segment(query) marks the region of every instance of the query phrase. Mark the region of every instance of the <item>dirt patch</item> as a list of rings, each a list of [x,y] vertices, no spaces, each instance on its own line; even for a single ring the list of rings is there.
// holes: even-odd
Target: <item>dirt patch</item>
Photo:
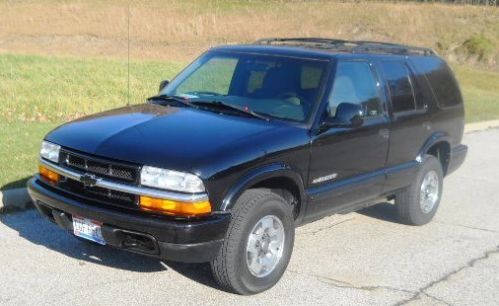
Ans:
[[[210,46],[229,43],[250,42],[262,37],[317,36],[353,39],[390,41],[430,47],[451,58],[456,45],[460,45],[476,33],[481,33],[492,39],[494,44],[498,45],[499,11],[495,8],[411,3],[401,4],[379,3],[341,3],[329,1],[285,1],[275,2],[253,1],[160,1],[130,1],[130,5],[125,1],[64,1],[46,0],[40,2],[28,1],[0,2],[0,52],[53,55],[127,57],[129,35],[131,56],[135,58],[182,60],[189,60]],[[497,58],[497,50],[493,51],[492,58]]]

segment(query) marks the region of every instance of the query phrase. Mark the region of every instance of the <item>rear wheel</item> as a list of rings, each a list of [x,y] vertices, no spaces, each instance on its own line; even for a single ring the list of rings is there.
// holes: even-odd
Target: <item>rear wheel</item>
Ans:
[[[254,294],[269,289],[279,281],[287,266],[291,255],[294,242],[294,222],[292,208],[283,198],[267,189],[252,189],[245,192],[238,200],[232,212],[232,220],[226,238],[218,255],[211,263],[213,274],[218,283],[227,291],[245,295]]]
[[[437,158],[431,155],[426,155],[423,160],[419,172],[411,185],[398,193],[395,201],[399,218],[401,222],[411,225],[423,225],[431,221],[437,211],[441,198],[443,187],[443,172],[441,164]]]

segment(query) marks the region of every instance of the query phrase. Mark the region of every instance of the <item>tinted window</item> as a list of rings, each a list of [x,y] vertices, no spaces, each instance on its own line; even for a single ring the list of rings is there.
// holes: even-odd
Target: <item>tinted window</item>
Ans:
[[[248,61],[247,72],[248,76],[248,80],[246,86],[246,93],[253,94],[251,93],[257,92],[262,89],[264,81],[269,71],[276,67],[276,61],[271,61],[256,60],[252,61]]]
[[[328,110],[331,117],[335,117],[337,106],[342,103],[350,103],[362,105],[366,117],[372,117],[382,114],[382,105],[378,95],[377,87],[377,83],[372,73],[370,65],[366,62],[339,62],[337,66],[334,82],[331,94],[329,98],[329,106]]]
[[[193,63],[178,76],[161,93],[172,96],[181,96],[187,98],[193,103],[200,102],[206,103],[221,102],[268,116],[283,119],[297,121],[304,121],[309,117],[312,107],[318,100],[322,84],[322,80],[328,65],[328,61],[314,60],[257,54],[221,54],[214,52],[208,52]],[[241,115],[241,113],[233,112],[229,114]]]
[[[385,79],[389,88],[393,112],[402,112],[414,110],[416,109],[414,96],[409,71],[405,63],[401,62],[382,62],[381,65]]]
[[[301,79],[300,81],[302,90],[311,89],[315,89],[319,87],[322,76],[323,69],[319,66],[315,65],[308,64],[310,65],[302,65],[301,70]]]
[[[219,57],[210,59],[202,66],[201,66],[191,74],[190,78],[177,87],[177,94],[188,93],[214,93],[223,95],[227,94],[230,88],[231,82],[237,63],[237,59],[228,57]]]
[[[255,65],[256,70],[248,70],[249,75],[247,87],[247,93],[252,93],[258,90],[262,89],[264,81],[270,71],[271,74],[274,70],[278,70],[280,65],[274,61],[258,61]],[[313,63],[301,65],[299,73],[300,75],[299,88],[302,92],[308,89],[316,89],[320,86],[320,82],[322,77],[323,69],[322,65],[314,65]]]
[[[413,61],[418,70],[424,73],[430,84],[440,105],[444,107],[449,106],[457,105],[461,103],[462,99],[458,85],[449,67],[440,59],[432,57],[423,57],[419,58],[414,58]]]

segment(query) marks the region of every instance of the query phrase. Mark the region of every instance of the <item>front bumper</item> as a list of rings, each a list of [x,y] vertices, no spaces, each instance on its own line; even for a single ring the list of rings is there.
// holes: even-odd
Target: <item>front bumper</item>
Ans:
[[[225,237],[230,221],[230,214],[217,214],[198,220],[173,220],[158,216],[136,213],[131,213],[97,205],[83,203],[80,199],[69,196],[63,195],[40,182],[36,177],[28,181],[28,191],[37,209],[43,215],[72,233],[72,214],[102,222],[102,235],[108,245],[133,252],[169,260],[185,262],[206,262],[212,260],[218,252]]]

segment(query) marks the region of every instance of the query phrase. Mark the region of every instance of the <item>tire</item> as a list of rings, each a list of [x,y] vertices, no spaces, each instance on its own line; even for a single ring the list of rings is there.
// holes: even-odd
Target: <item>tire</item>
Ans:
[[[443,186],[443,172],[441,163],[437,158],[431,155],[425,155],[417,175],[412,184],[397,194],[395,201],[400,222],[409,225],[424,225],[431,221],[435,214],[438,208],[442,194]],[[431,186],[427,189],[423,188],[423,184],[426,178],[430,177],[434,179],[431,180],[438,182],[436,189]],[[421,198],[429,200],[429,202],[422,203]],[[428,190],[426,192],[422,191],[422,189]]]
[[[281,197],[267,189],[249,189],[241,195],[232,211],[232,219],[224,242],[217,256],[211,263],[213,275],[218,284],[226,291],[244,295],[256,294],[272,287],[279,281],[287,267],[290,259],[294,243],[294,236],[295,230],[292,206]],[[257,233],[262,232],[264,227],[270,230],[265,233],[275,233],[268,237],[261,235],[271,240],[274,236],[273,251],[267,254],[280,254],[273,258],[281,257],[276,259],[272,269],[260,269],[261,275],[257,275],[257,270],[254,259],[258,258],[257,254],[265,253],[265,244],[267,249],[271,249],[267,241],[261,244],[251,242],[264,240],[254,239]],[[249,249],[254,250],[248,245],[261,245],[264,251],[257,253],[248,253]],[[272,229],[263,225],[272,224]],[[283,237],[282,241],[276,237]]]

